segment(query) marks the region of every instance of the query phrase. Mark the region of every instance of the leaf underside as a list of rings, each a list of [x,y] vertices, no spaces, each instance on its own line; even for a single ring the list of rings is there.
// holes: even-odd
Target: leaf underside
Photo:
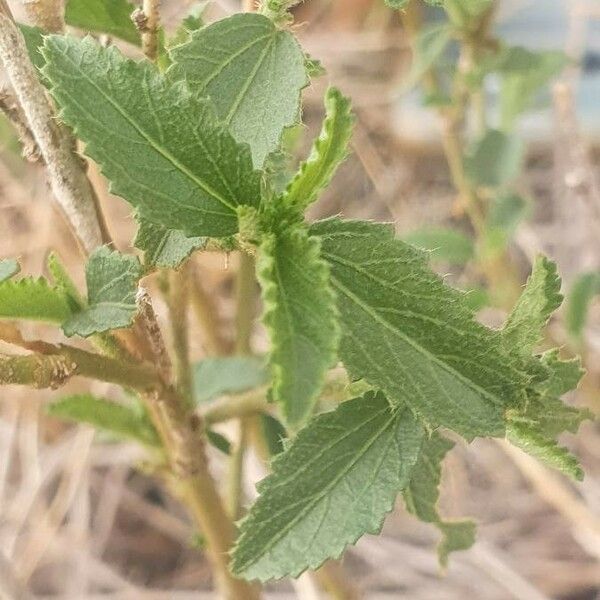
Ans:
[[[148,267],[170,268],[174,269],[178,267],[196,250],[206,246],[207,239],[203,237],[187,237],[181,230],[169,229],[140,218],[140,225],[133,245],[144,252],[144,264]]]
[[[447,453],[453,448],[454,444],[435,431],[431,437],[423,442],[417,463],[413,470],[409,484],[403,492],[404,499],[408,510],[421,520],[436,525],[442,534],[442,538],[438,546],[438,554],[440,563],[444,568],[447,564],[449,554],[454,551],[468,549],[473,545],[475,538],[475,524],[468,520],[443,520],[438,513],[439,488],[441,477],[441,464]]]
[[[385,516],[393,507],[396,496],[407,483],[419,452],[423,431],[408,409],[392,409],[383,395],[370,393],[363,397],[342,403],[335,411],[318,416],[304,429],[300,431],[287,450],[274,459],[271,474],[259,484],[260,497],[241,524],[241,534],[233,553],[232,572],[247,579],[270,580],[288,575],[295,577],[308,568],[316,569],[329,557],[339,557],[347,545],[355,543],[363,534],[379,532]]]
[[[63,330],[66,336],[78,335],[84,337],[131,325],[137,311],[136,299],[137,285],[141,275],[141,265],[135,256],[121,254],[106,247],[102,247],[92,253],[86,266],[86,278],[88,293],[88,306],[75,314],[63,324]]]
[[[314,144],[308,159],[302,163],[298,172],[288,186],[284,196],[283,203],[303,210],[316,200],[321,192],[329,185],[334,174],[347,155],[348,147],[353,130],[354,120],[349,99],[345,97],[335,88],[330,88],[327,92],[325,99],[326,115],[321,132]]]
[[[273,397],[280,405],[287,424],[296,429],[310,415],[327,371],[332,365],[335,359],[339,334],[336,321],[335,302],[328,280],[328,267],[319,255],[319,240],[309,236],[303,227],[298,226],[266,236],[261,246],[257,270],[262,289],[265,308],[263,317],[271,342],[270,362],[273,375]]]
[[[65,22],[69,25],[90,32],[102,33],[114,36],[136,45],[140,45],[140,36],[130,16],[134,10],[134,5],[124,0],[67,0],[65,8]]]
[[[198,362],[194,367],[194,377],[195,399],[199,403],[204,403],[223,395],[240,393],[266,384],[269,377],[264,358],[249,356],[233,356],[229,357],[211,357]]]
[[[99,163],[103,172],[111,182],[111,190],[139,209],[141,216],[165,228],[182,230],[189,236],[226,236],[237,232],[237,205],[257,205],[260,197],[260,174],[253,171],[248,148],[235,142],[219,123],[209,101],[192,96],[183,82],[173,84],[164,79],[150,63],[126,60],[115,47],[103,48],[88,37],[82,40],[67,36],[48,36],[42,51],[47,61],[44,73],[52,85],[51,92],[61,108],[61,116],[86,144],[86,154]]]

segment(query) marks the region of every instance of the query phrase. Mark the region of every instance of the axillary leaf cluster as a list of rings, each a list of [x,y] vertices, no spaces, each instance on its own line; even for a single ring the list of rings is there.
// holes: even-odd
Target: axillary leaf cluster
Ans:
[[[184,42],[167,48],[166,72],[145,60],[128,60],[116,46],[104,47],[90,37],[41,35],[42,76],[65,122],[85,145],[85,154],[98,163],[113,192],[132,205],[141,224],[135,245],[145,253],[144,261],[102,247],[90,257],[86,268],[87,298],[79,297],[63,270],[54,265],[54,281],[17,276],[17,264],[3,263],[0,287],[0,317],[44,320],[60,324],[67,335],[97,336],[132,324],[138,309],[138,279],[153,269],[179,266],[194,251],[214,244],[255,253],[264,306],[263,318],[270,340],[270,394],[293,438],[272,462],[272,472],[259,486],[260,496],[243,521],[230,566],[236,576],[263,581],[301,573],[339,555],[365,533],[377,533],[400,494],[411,513],[441,529],[440,558],[444,564],[450,551],[467,548],[474,540],[474,525],[468,521],[444,521],[437,508],[442,461],[453,445],[446,437],[447,430],[469,441],[479,437],[505,438],[577,479],[583,476],[576,459],[556,441],[564,431],[574,432],[588,414],[563,404],[559,396],[575,388],[582,373],[578,362],[562,362],[556,351],[536,353],[545,324],[561,302],[560,281],[550,260],[538,258],[521,298],[502,329],[495,330],[478,323],[466,295],[450,287],[428,267],[428,254],[396,238],[392,225],[334,218],[308,224],[303,213],[322,193],[347,155],[354,122],[349,99],[333,87],[326,92],[324,125],[308,157],[284,187],[273,185],[275,157],[283,151],[284,132],[300,122],[302,89],[309,84],[311,65],[287,24],[292,2],[267,0],[258,13],[234,15],[187,33]],[[114,414],[119,431],[153,446],[156,436],[147,426],[131,425],[136,416],[88,396],[55,405],[53,413],[106,426]],[[333,410],[313,417],[329,370],[341,364],[368,392],[343,402]],[[119,10],[100,14],[110,21],[110,32],[136,44],[136,33],[117,24]],[[68,12],[79,26],[97,32],[95,26],[81,24],[80,1]],[[393,7],[404,8],[404,0],[388,1]]]

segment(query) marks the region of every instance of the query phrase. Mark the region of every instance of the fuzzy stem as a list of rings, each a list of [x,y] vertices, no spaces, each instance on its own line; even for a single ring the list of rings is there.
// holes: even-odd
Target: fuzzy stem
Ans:
[[[14,22],[6,4],[2,3],[0,7],[0,56],[9,78],[47,167],[51,187],[57,201],[73,228],[84,249],[89,252],[105,242],[96,203],[95,195],[86,175],[81,161],[73,152],[71,138],[63,127],[59,125],[52,106],[29,58],[23,37]]]
[[[245,252],[240,252],[239,259],[240,259],[236,284],[236,330],[237,334],[236,339],[236,354],[251,354],[251,339],[255,309],[256,288],[255,273],[255,265],[254,258]]]
[[[189,355],[188,320],[189,293],[188,276],[188,270],[184,267],[181,272],[174,271],[168,272],[168,287],[166,296],[169,312],[169,321],[171,329],[175,374],[178,390],[189,406],[193,407],[193,381]]]
[[[0,355],[0,383],[4,385],[26,385],[39,389],[48,388],[55,389],[62,386],[73,376],[81,376],[117,384],[124,387],[146,391],[160,387],[155,371],[150,365],[140,365],[113,359],[65,345],[55,346],[39,342],[38,345],[44,345],[44,352],[21,356]]]

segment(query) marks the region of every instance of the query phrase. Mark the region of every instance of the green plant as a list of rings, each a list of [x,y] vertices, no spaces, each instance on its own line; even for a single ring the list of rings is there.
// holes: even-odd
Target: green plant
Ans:
[[[77,375],[121,385],[122,404],[84,394],[56,400],[49,412],[142,443],[157,474],[189,509],[202,533],[223,598],[254,598],[260,591],[245,580],[265,581],[316,569],[367,533],[377,533],[400,493],[409,512],[441,529],[440,560],[444,565],[451,551],[469,548],[475,535],[472,521],[445,521],[436,509],[442,461],[453,445],[446,432],[454,432],[469,442],[478,437],[505,438],[578,480],[584,475],[575,458],[555,440],[564,431],[574,431],[589,414],[563,404],[559,397],[576,386],[582,374],[578,360],[562,361],[556,351],[536,352],[547,320],[561,302],[555,265],[541,256],[503,328],[495,331],[478,323],[466,295],[449,287],[429,267],[427,254],[397,239],[390,225],[334,218],[308,224],[303,214],[327,186],[347,152],[353,124],[350,101],[332,87],[325,96],[326,118],[311,153],[292,177],[281,186],[289,162],[281,135],[299,122],[301,93],[314,68],[289,29],[291,1],[264,1],[256,14],[238,14],[205,26],[198,15],[185,21],[173,40],[143,18],[156,12],[156,3],[145,1],[139,33],[124,19],[130,8],[119,0],[92,3],[99,11],[85,11],[86,2],[70,0],[65,14],[68,24],[142,44],[148,59],[130,61],[114,46],[104,47],[93,40],[23,28],[27,47],[5,8],[0,18],[0,53],[48,170],[53,190],[86,251],[86,294],[81,294],[55,254],[48,261],[49,278],[17,277],[18,266],[12,259],[0,263],[0,318],[42,321],[61,327],[65,336],[87,338],[89,349],[24,339],[16,325],[1,324],[0,337],[30,353],[0,356],[0,383],[58,388]],[[214,357],[190,366],[185,315],[188,300],[197,294],[186,263],[193,251],[239,252],[236,356]],[[85,144],[85,154],[98,163],[112,190],[133,206],[140,226],[135,242],[143,258],[113,250],[80,159],[73,155],[73,135]],[[497,161],[488,156],[515,147],[501,131],[490,131],[470,152],[463,175],[465,202],[476,226],[482,225],[473,177],[483,186],[499,187],[514,174],[515,158]],[[239,525],[241,460],[251,430],[260,446],[273,456],[271,473],[259,486],[260,496]],[[251,353],[254,264],[263,299],[263,320],[272,343],[267,365]],[[157,275],[168,304],[173,347],[167,350],[142,279]],[[232,455],[227,508],[207,466],[206,442]],[[446,0],[451,22],[444,36],[466,35],[466,20],[481,2]],[[217,421],[239,419],[243,441],[235,446],[211,429]],[[41,87],[46,85],[59,111],[59,122]],[[315,416],[325,397],[337,407]]]

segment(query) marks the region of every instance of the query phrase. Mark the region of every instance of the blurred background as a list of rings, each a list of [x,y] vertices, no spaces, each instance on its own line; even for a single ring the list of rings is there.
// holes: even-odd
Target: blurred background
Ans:
[[[174,600],[210,598],[210,573],[200,543],[181,507],[144,473],[142,453],[134,446],[101,437],[85,427],[69,426],[45,416],[44,405],[53,394],[7,387],[0,389],[0,598],[41,598]],[[353,597],[371,599],[600,600],[600,428],[586,422],[578,435],[564,441],[580,458],[587,475],[583,483],[575,485],[518,452],[488,440],[456,448],[447,461],[443,484],[444,512],[452,516],[472,515],[479,523],[478,541],[472,550],[453,555],[447,573],[440,574],[434,550],[436,532],[408,516],[401,507],[389,518],[381,537],[364,537],[341,561]],[[434,267],[454,285],[471,290],[488,325],[500,325],[506,310],[489,296],[485,274],[471,263],[471,226],[460,209],[442,147],[442,123],[417,86],[407,90],[406,79],[414,63],[407,24],[380,0],[307,0],[296,8],[294,29],[306,49],[327,71],[305,92],[305,127],[295,133],[293,154],[303,157],[321,124],[323,92],[331,82],[352,98],[357,118],[351,154],[321,202],[313,210],[313,218],[336,214],[394,222],[400,236],[434,250]],[[580,352],[589,374],[569,402],[600,412],[600,304],[594,298],[600,287],[600,0],[498,0],[492,27],[508,43],[538,50],[562,50],[573,60],[542,89],[517,129],[527,145],[523,169],[516,184],[528,207],[509,223],[502,259],[523,284],[536,254],[543,251],[558,263],[569,303],[550,324],[550,335],[566,354]],[[73,237],[51,199],[42,164],[21,158],[21,146],[7,119],[0,120],[0,257],[18,257],[25,273],[43,274],[48,253],[54,249],[82,283],[82,266]],[[220,255],[203,253],[192,260],[198,286],[215,302],[223,331],[231,330],[233,317],[232,280],[237,263]],[[92,166],[109,227],[121,250],[130,250],[135,226],[126,203],[110,195]],[[295,582],[284,582],[268,587],[268,599],[326,599],[310,574]],[[181,0],[162,0],[164,26],[171,31],[196,4]],[[208,2],[203,15],[210,21],[241,10],[236,0]],[[252,498],[263,467],[250,456],[246,496]],[[194,359],[203,358],[209,345],[191,319]],[[484,91],[491,113],[499,101],[500,85],[490,77]],[[586,311],[576,326],[569,320],[583,288]],[[22,332],[55,341],[56,333],[25,324]],[[422,8],[417,18],[434,24],[440,17],[438,9]],[[20,1],[9,2],[20,21],[26,18]],[[109,387],[92,382],[92,392],[111,396]],[[257,329],[255,349],[266,348],[265,335]],[[90,390],[89,382],[69,384],[69,391]],[[217,452],[212,457],[216,473],[224,468]],[[159,317],[167,311],[156,294]]]

